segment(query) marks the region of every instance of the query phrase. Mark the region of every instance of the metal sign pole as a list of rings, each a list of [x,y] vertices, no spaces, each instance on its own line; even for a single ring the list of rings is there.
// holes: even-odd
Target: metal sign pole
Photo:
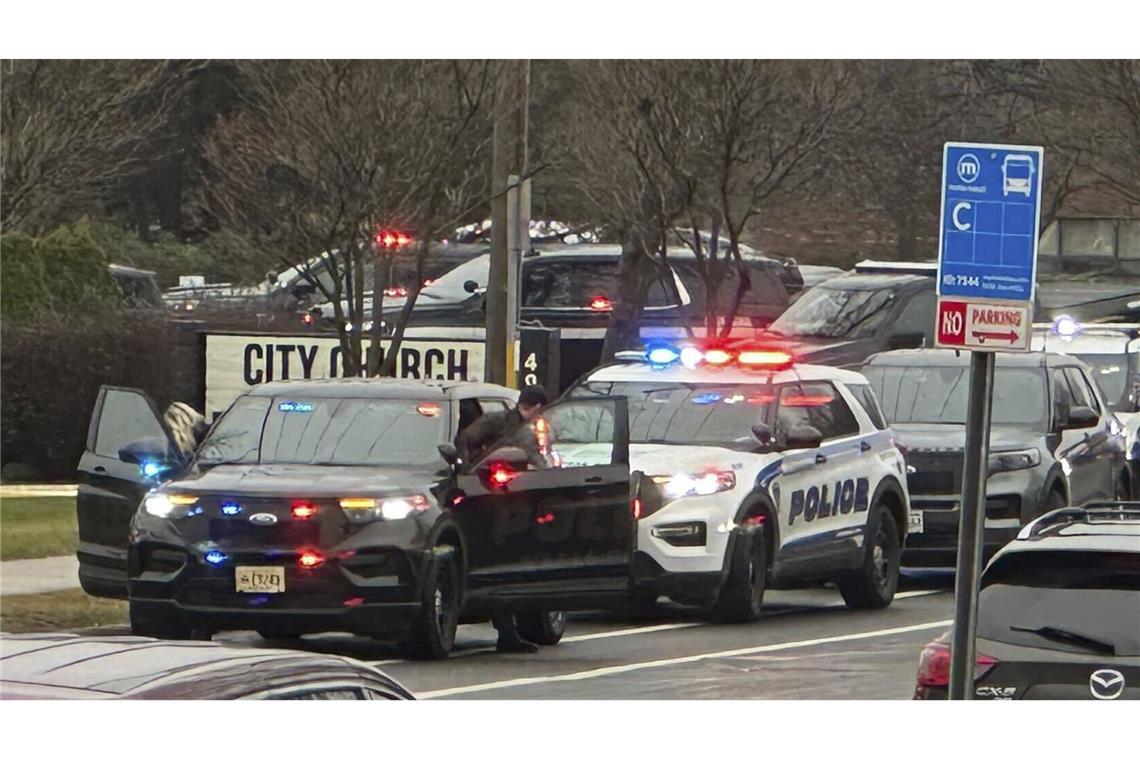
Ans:
[[[989,352],[973,352],[971,356],[969,396],[964,457],[963,496],[960,511],[955,584],[955,610],[952,637],[948,696],[952,700],[967,700],[973,697],[978,584],[982,568],[986,486],[994,377],[995,355]]]

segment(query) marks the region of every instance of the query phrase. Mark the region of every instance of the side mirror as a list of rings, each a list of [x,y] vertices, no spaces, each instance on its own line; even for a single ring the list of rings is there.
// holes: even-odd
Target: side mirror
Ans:
[[[772,445],[773,439],[771,428],[767,424],[761,423],[751,426],[751,433],[754,439],[761,445],[766,447]]]
[[[894,334],[888,340],[886,349],[890,350],[920,348],[925,344],[925,334],[920,332],[904,332]]]
[[[463,289],[468,293],[473,294],[477,291],[479,287],[478,283],[474,280],[466,280],[463,285]]]
[[[438,445],[437,449],[441,456],[449,465],[454,466],[459,462],[459,454],[455,445],[451,443],[443,443]]]
[[[1062,430],[1067,430],[1087,428],[1095,426],[1099,421],[1099,415],[1091,409],[1085,406],[1074,406],[1070,408],[1067,419],[1062,426]]]
[[[813,449],[817,448],[821,445],[823,437],[821,432],[813,426],[807,425],[799,425],[789,430],[785,438],[783,449]]]

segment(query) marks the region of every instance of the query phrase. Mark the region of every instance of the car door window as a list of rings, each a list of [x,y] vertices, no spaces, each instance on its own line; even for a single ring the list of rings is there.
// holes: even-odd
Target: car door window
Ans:
[[[117,458],[120,449],[128,444],[148,438],[165,438],[166,434],[154,410],[146,396],[140,392],[128,389],[108,388],[105,393],[94,444],[94,452],[101,456]]]
[[[782,443],[789,431],[798,426],[808,425],[819,430],[824,441],[859,434],[858,422],[844,400],[830,383],[822,382],[784,384],[780,389],[775,433],[777,441]]]
[[[1101,407],[1085,376],[1078,368],[1069,367],[1064,369],[1071,390],[1076,404],[1091,409],[1099,415],[1101,412]]]
[[[882,412],[877,399],[869,384],[867,385],[847,385],[848,389],[856,399],[867,415],[877,430],[884,430],[888,426]]]
[[[911,298],[903,307],[896,321],[896,333],[923,333],[926,337],[926,344],[930,346],[935,319],[935,295],[933,291],[919,293]]]
[[[1063,423],[1067,417],[1068,411],[1074,404],[1074,398],[1068,382],[1062,370],[1054,368],[1051,372],[1053,399],[1055,414],[1058,424]]]

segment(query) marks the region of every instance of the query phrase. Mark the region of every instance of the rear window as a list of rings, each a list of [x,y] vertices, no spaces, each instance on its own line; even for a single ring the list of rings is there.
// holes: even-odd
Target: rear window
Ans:
[[[759,264],[753,263],[745,266],[749,284],[740,297],[738,312],[744,316],[752,313],[778,315],[789,303],[788,289],[781,277],[782,267],[776,264]],[[727,263],[716,291],[718,313],[727,314],[736,300],[739,286],[739,275],[735,263]],[[676,263],[674,267],[691,296],[694,308],[704,309],[707,301],[706,289],[695,263]]]
[[[1140,562],[1136,553],[1120,552],[1044,551],[1013,552],[996,560],[983,574],[979,605],[977,636],[1010,644],[1071,652],[1087,652],[1089,647],[1061,639],[1056,630],[1105,643],[1114,647],[1116,656],[1140,656]],[[1011,629],[1055,629],[1049,636]]]

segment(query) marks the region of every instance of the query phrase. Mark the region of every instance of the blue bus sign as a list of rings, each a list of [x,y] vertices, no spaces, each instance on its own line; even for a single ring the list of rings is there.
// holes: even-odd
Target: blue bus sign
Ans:
[[[944,151],[939,251],[938,296],[1023,302],[1032,302],[1035,288],[1043,161],[1043,147],[964,143],[945,143]]]

